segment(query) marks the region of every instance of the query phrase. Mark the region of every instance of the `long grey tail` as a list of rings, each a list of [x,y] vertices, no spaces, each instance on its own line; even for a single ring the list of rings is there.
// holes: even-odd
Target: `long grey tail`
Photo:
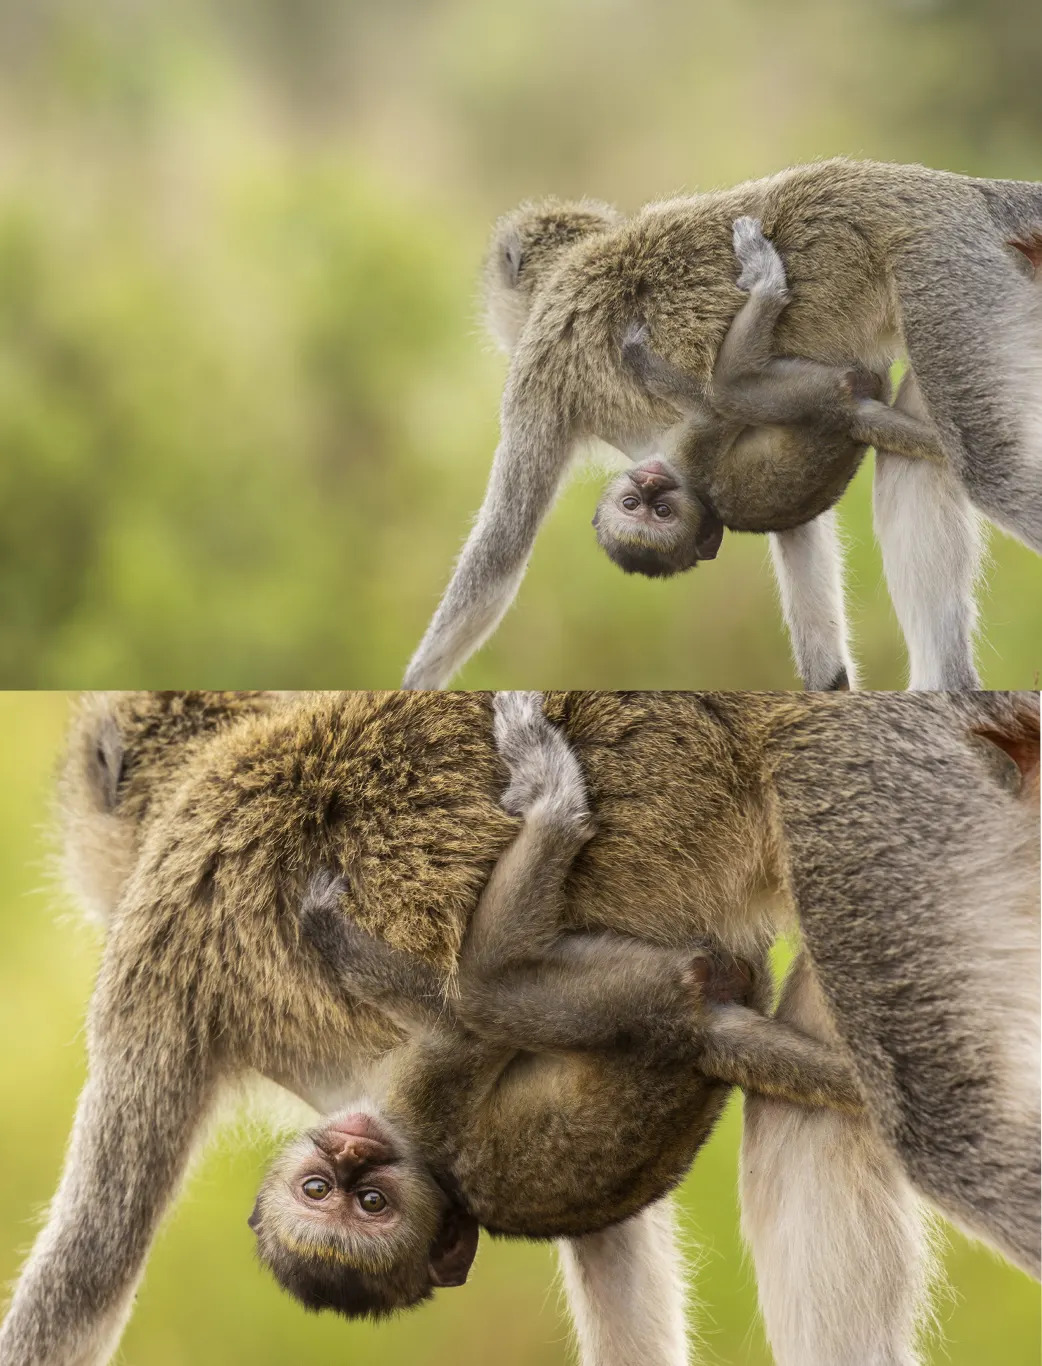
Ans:
[[[999,229],[1011,238],[1042,238],[1042,183],[1011,180],[984,180],[978,182],[989,212]]]

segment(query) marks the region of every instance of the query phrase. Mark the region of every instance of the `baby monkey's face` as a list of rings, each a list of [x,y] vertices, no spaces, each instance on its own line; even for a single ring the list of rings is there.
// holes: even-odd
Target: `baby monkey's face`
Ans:
[[[349,1317],[379,1317],[424,1301],[436,1287],[464,1284],[477,1247],[478,1224],[444,1194],[425,1166],[387,1123],[373,1114],[351,1113],[333,1117],[289,1146],[266,1176],[249,1223],[257,1237],[259,1258],[289,1292],[310,1310],[332,1309]]]
[[[713,511],[691,494],[668,463],[658,457],[641,463],[616,477],[606,488],[598,504],[593,523],[599,543],[613,561],[626,572],[655,577],[670,576],[695,566],[699,560],[715,558],[722,540],[723,524]]]

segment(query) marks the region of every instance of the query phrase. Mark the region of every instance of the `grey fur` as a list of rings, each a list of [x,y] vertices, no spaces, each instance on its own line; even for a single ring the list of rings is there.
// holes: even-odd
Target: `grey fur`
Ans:
[[[406,672],[405,687],[442,687],[495,627],[517,590],[539,525],[550,507],[576,441],[593,434],[626,449],[648,442],[671,425],[668,407],[626,382],[618,346],[639,311],[660,353],[707,386],[713,358],[737,306],[722,246],[736,217],[757,216],[784,257],[794,296],[780,324],[779,348],[821,363],[884,367],[904,344],[950,467],[975,506],[1036,549],[1042,548],[1042,342],[1039,290],[1015,241],[1042,223],[1042,185],[982,180],[914,167],[836,161],[791,170],[728,190],[650,206],[627,224],[603,218],[585,241],[580,236],[552,261],[516,339],[502,410],[502,433],[481,512],[438,609]],[[967,641],[952,638],[940,652],[942,667],[955,660],[943,686],[960,687],[974,674]],[[955,637],[973,612],[957,605],[942,613]],[[929,489],[907,472],[900,476],[912,504]],[[948,585],[949,600],[966,593],[962,579]],[[915,547],[904,543],[897,554],[914,557]]]

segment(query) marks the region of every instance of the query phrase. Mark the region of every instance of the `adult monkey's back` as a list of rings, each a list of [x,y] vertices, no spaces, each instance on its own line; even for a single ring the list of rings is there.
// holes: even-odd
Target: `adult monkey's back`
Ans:
[[[1037,1076],[1037,1023],[1023,1002],[1038,999],[1038,704],[1032,695],[807,697],[779,694],[563,694],[548,698],[548,713],[563,723],[583,765],[600,828],[579,859],[569,888],[575,924],[603,925],[672,945],[706,932],[739,950],[789,922],[794,896],[829,1005],[803,1021],[809,1029],[836,1027],[857,1061],[898,1191],[909,1177],[947,1212],[1038,1273]],[[97,1366],[113,1351],[156,1225],[221,1078],[254,1068],[310,1094],[388,1041],[388,1028],[334,990],[300,940],[296,911],[316,867],[344,874],[359,921],[449,969],[480,888],[514,828],[495,803],[504,774],[494,748],[488,699],[469,694],[307,696],[237,720],[208,744],[196,745],[178,782],[183,735],[167,754],[144,708],[148,757],[121,747],[121,712],[79,735],[82,759],[93,771],[87,814],[73,826],[84,860],[105,864],[94,896],[114,914],[90,1017],[90,1069],[62,1183],[0,1334],[2,1366]],[[686,1359],[681,1317],[659,1312],[678,1273],[657,1211],[573,1245],[568,1279],[590,1363],[677,1365]],[[756,1268],[770,1286],[822,1248],[845,1247],[826,1296],[811,1278],[798,1286],[810,1346],[801,1365],[864,1358],[831,1354],[836,1281],[848,1291],[841,1342],[863,1343],[875,1329],[911,1340],[919,1249],[913,1211],[904,1222],[782,1230],[784,1253],[767,1247]],[[820,1147],[815,1182],[842,1196],[846,1168]],[[125,886],[111,885],[107,850],[123,843]],[[780,1178],[809,1151],[814,1136],[780,1155]],[[881,1150],[868,1128],[854,1135],[861,1153]]]
[[[968,502],[1042,552],[1042,287],[1033,278],[1042,236],[1042,184],[980,180],[919,167],[839,160],[798,168],[727,190],[661,203],[572,245],[537,296],[518,341],[504,393],[500,439],[482,509],[437,612],[406,673],[406,687],[441,687],[494,629],[519,586],[532,545],[577,441],[595,435],[625,450],[639,449],[674,420],[673,410],[650,397],[621,365],[620,341],[634,320],[644,320],[656,352],[707,382],[719,344],[743,297],[735,286],[731,236],[734,218],[752,214],[782,254],[793,297],[776,331],[777,350],[833,364],[880,365],[906,347],[929,413],[938,427],[950,468],[925,471],[893,458],[879,462],[879,528],[892,596],[910,646],[913,687],[964,688],[977,684],[972,647],[976,530]],[[840,623],[815,620],[814,597],[826,596],[834,619],[835,543],[825,526],[812,523],[789,568],[801,578],[785,596],[788,610],[809,618],[794,625],[794,638],[810,633],[810,686],[825,687],[847,664]]]

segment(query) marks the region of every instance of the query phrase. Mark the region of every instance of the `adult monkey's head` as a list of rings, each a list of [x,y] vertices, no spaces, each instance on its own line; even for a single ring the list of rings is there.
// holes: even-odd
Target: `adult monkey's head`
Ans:
[[[484,271],[484,298],[486,327],[501,349],[512,355],[529,314],[534,295],[556,267],[565,251],[579,241],[594,234],[609,232],[623,222],[623,216],[612,206],[591,200],[561,201],[551,198],[536,202],[527,202],[497,221],[486,256]]]
[[[599,501],[593,521],[599,543],[612,560],[626,572],[666,578],[695,566],[701,560],[715,558],[723,536],[723,525],[716,513],[688,491],[678,473],[664,459],[656,458],[641,463],[618,475],[605,489]]]
[[[192,757],[221,732],[247,718],[270,711],[279,700],[270,692],[160,691],[89,693],[80,701],[68,738],[58,785],[57,813],[61,830],[62,868],[67,884],[89,916],[104,923],[110,919],[138,854],[148,821],[183,778]]]

